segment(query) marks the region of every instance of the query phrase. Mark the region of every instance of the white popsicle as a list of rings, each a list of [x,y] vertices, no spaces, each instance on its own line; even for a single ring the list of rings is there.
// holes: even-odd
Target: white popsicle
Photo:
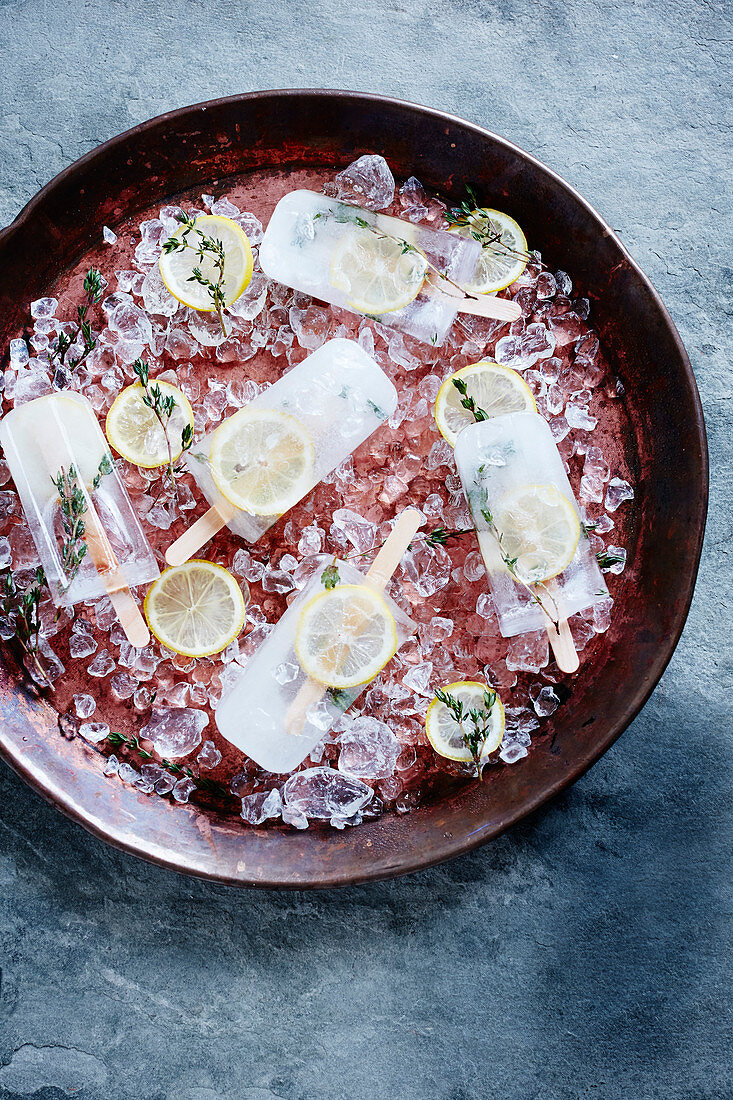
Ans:
[[[109,595],[131,642],[139,647],[149,640],[148,629],[128,589],[152,581],[160,575],[157,563],[131,502],[89,401],[77,392],[65,391],[35,399],[12,410],[0,422],[0,438],[53,599],[61,607]],[[69,535],[64,529],[59,492],[54,482],[63,472],[70,492],[75,490],[82,495],[84,534],[77,547],[84,555],[77,569],[63,549]]]
[[[267,770],[280,774],[290,772],[302,762],[333,725],[334,721],[353,704],[374,676],[356,687],[345,689],[332,689],[309,678],[295,653],[295,639],[304,609],[320,593],[325,591],[320,570],[293,602],[222,700],[216,712],[217,727],[225,738]],[[365,589],[379,593],[394,621],[398,649],[417,628],[394,601],[384,594],[384,588],[423,518],[415,509],[407,509],[398,519],[390,537],[366,575],[347,562],[338,561],[339,585],[358,586],[353,592]]]
[[[370,356],[353,340],[333,339],[321,347],[198,442],[186,456],[186,464],[212,508],[166,550],[168,564],[181,565],[225,525],[251,544],[342,462],[394,412],[398,401],[395,387]]]
[[[307,190],[291,192],[278,202],[268,225],[260,248],[259,259],[266,276],[334,305],[371,317],[435,346],[442,345],[458,311],[511,320],[520,316],[521,310],[514,302],[485,295],[467,297],[458,289],[472,280],[482,248],[476,241],[356,207]],[[383,311],[362,307],[364,286],[357,289],[348,276],[363,263],[374,272],[375,284],[394,261],[387,238],[406,245],[403,256],[396,252],[405,285],[420,291],[403,305]],[[374,295],[375,286],[365,290]],[[435,269],[447,278],[442,280]]]
[[[546,421],[534,412],[522,412],[493,418],[467,427],[459,435],[455,449],[455,459],[474,520],[502,636],[509,637],[546,628],[560,667],[569,672],[578,666],[567,625],[568,617],[591,606],[608,591],[587,537],[563,462]],[[541,516],[539,538],[532,541],[534,516]],[[506,562],[518,555],[513,574]]]

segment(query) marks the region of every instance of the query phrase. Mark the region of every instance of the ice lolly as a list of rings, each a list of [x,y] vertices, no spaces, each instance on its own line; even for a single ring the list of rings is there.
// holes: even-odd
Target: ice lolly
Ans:
[[[380,663],[378,652],[382,625],[392,639],[384,655],[394,653],[417,627],[383,591],[423,518],[416,509],[407,509],[399,516],[390,535],[366,575],[344,560],[336,563],[338,582],[334,589],[326,590],[320,569],[278,622],[221,702],[216,712],[217,727],[225,738],[267,770],[281,774],[295,769],[330,729],[337,718],[352,705],[379,670],[356,686],[336,687],[310,677],[300,661],[316,660],[308,647],[314,636],[318,644],[318,609],[327,606],[332,591],[335,601],[341,600],[341,626],[349,622],[346,638],[337,626],[327,636],[325,656],[331,658],[330,677],[334,684],[344,683],[344,673],[352,660],[368,662],[377,649],[376,664]],[[323,622],[333,622],[326,613]]]
[[[147,626],[129,588],[152,581],[160,575],[158,566],[111,455],[91,404],[81,394],[66,391],[44,396],[14,408],[0,422],[0,438],[53,599],[60,606],[69,606],[108,595],[131,642],[138,647],[150,641]],[[61,475],[66,499],[76,494],[75,512],[84,527],[81,536],[68,530],[71,516],[64,516],[57,482]]]
[[[568,617],[589,607],[608,592],[580,516],[565,468],[546,421],[536,412],[517,412],[470,425],[459,434],[455,449],[456,464],[469,502],[489,580],[501,634],[506,637],[546,629],[558,664],[563,671],[576,671],[578,660],[567,623]]]
[[[485,295],[472,295],[459,289],[473,277],[482,249],[476,241],[356,207],[307,190],[292,191],[279,201],[269,222],[260,248],[259,259],[266,276],[331,304],[374,318],[435,346],[442,345],[458,311],[513,321],[521,315],[520,307],[512,301]]]
[[[166,559],[170,565],[180,565],[196,553],[224,525],[252,544],[390,417],[398,404],[395,387],[374,361],[355,341],[333,338],[239,411],[231,416],[196,444],[186,457],[187,466],[212,507],[166,550]]]

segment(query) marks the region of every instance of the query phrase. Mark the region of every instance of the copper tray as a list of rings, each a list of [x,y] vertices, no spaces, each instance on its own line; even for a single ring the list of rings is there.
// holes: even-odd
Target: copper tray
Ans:
[[[0,233],[0,347],[25,324],[29,302],[99,241],[102,227],[195,185],[201,189],[254,168],[343,167],[363,152],[381,151],[403,179],[413,173],[431,188],[460,199],[464,180],[520,219],[530,240],[558,267],[566,268],[592,304],[592,317],[614,367],[626,386],[626,450],[637,491],[635,519],[627,545],[629,560],[609,633],[582,667],[569,698],[523,761],[509,768],[487,789],[474,783],[403,816],[390,815],[342,833],[315,826],[300,834],[285,828],[254,829],[195,806],[178,806],[103,778],[100,756],[78,739],[70,743],[59,736],[55,712],[49,704],[28,695],[13,667],[0,666],[0,754],[43,797],[105,841],[168,868],[231,884],[299,888],[327,887],[389,877],[426,867],[475,848],[530,813],[578,778],[606,751],[641,709],[659,680],[681,634],[692,598],[705,525],[708,474],[705,429],[697,390],[685,348],[659,296],[606,223],[569,185],[529,155],[486,130],[438,111],[379,97],[345,91],[265,91],[217,100],[168,113],[113,138],[60,173],[30,201],[11,226]]]

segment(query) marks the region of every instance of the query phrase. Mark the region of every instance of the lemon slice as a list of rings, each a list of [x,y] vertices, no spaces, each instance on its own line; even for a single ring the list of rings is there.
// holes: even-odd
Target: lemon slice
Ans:
[[[160,273],[166,288],[178,301],[198,311],[213,312],[215,307],[208,289],[193,278],[193,268],[199,268],[203,277],[216,285],[219,275],[214,256],[206,251],[202,256],[196,251],[203,235],[222,243],[224,250],[224,304],[229,305],[238,299],[251,280],[253,265],[252,251],[246,235],[237,223],[226,217],[207,214],[195,218],[195,228],[189,230],[182,224],[171,237],[185,241],[191,246],[177,251],[162,252],[159,261]]]
[[[313,442],[308,432],[295,417],[277,410],[244,408],[224,421],[212,434],[209,460],[212,476],[220,492],[235,506],[256,515],[269,516],[282,514],[300,500],[313,486],[315,454]]]
[[[580,534],[580,524],[574,504],[553,485],[530,484],[512,491],[503,498],[494,512],[494,522],[502,537],[502,549],[508,558],[516,559],[515,570],[518,577],[527,584],[537,584],[548,580],[565,570],[574,557]]]
[[[496,242],[484,245],[472,282],[464,284],[465,288],[476,293],[495,293],[507,287],[519,277],[528,262],[526,238],[519,224],[511,217],[499,211],[489,208],[478,208],[469,216],[467,224],[459,226],[451,226],[449,231],[461,236],[474,239],[476,234]]]
[[[426,719],[426,734],[433,748],[439,755],[454,761],[471,762],[473,757],[463,738],[463,731],[449,708],[435,697],[428,708]],[[448,684],[442,690],[462,702],[466,713],[472,709],[486,710],[484,693],[491,690],[483,682],[465,681]],[[499,747],[503,739],[505,724],[504,706],[497,694],[491,710],[486,739],[481,750],[481,762]],[[468,717],[463,723],[463,729],[471,733],[475,727]]]
[[[536,411],[536,404],[531,391],[520,375],[515,370],[490,361],[484,361],[463,367],[447,378],[438,393],[435,404],[435,419],[439,430],[448,443],[454,446],[458,436],[464,427],[475,422],[473,414],[461,404],[463,396],[453,383],[456,378],[466,383],[467,395],[490,417],[523,411]]]
[[[427,271],[426,257],[412,245],[406,251],[403,243],[389,236],[378,236],[365,228],[345,235],[337,245],[332,258],[330,280],[333,286],[347,294],[350,307],[367,314],[377,316],[403,308],[416,298],[422,287]]]
[[[179,654],[191,657],[209,656],[220,652],[240,634],[245,620],[245,600],[236,579],[224,568],[208,561],[194,559],[181,566],[166,569],[150,588],[144,602],[144,611],[150,630],[160,643]]]
[[[159,386],[164,398],[171,397],[175,402],[175,407],[167,423],[167,435],[154,413],[143,401],[144,391],[139,382],[122,390],[113,403],[106,417],[105,430],[110,445],[126,460],[143,468],[152,469],[170,461],[176,462],[182,452],[182,431],[187,425],[193,428],[194,414],[191,405],[184,393],[177,387],[165,381],[153,381],[153,385]],[[167,437],[171,445],[170,456],[168,450]]]
[[[396,653],[398,642],[395,620],[386,602],[376,591],[365,585],[345,585],[318,594],[305,605],[298,620],[294,645],[296,656],[305,672],[311,679],[330,687],[345,689],[361,685],[375,676]]]

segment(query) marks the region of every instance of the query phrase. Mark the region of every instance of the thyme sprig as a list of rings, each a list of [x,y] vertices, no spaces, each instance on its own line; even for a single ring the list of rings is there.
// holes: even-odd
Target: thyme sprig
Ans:
[[[40,606],[47,584],[44,570],[40,567],[35,570],[35,582],[30,588],[22,589],[18,587],[12,570],[8,567],[0,575],[0,615],[14,632],[14,637],[20,647],[41,677],[41,681],[53,691],[54,687],[39,659]]]
[[[178,404],[172,394],[164,395],[159,384],[155,382],[151,383],[149,377],[149,367],[145,360],[139,358],[131,365],[144,391],[142,399],[144,404],[151,409],[159,423],[164,434],[168,455],[167,469],[173,498],[177,499],[176,475],[182,471],[182,467],[174,464],[172,445],[170,434],[170,419]],[[193,441],[193,426],[186,422],[181,433],[181,442],[182,454],[191,448]]]
[[[198,788],[218,797],[234,797],[225,785],[208,777],[203,777],[195,775],[191,768],[168,760],[164,758],[157,760],[155,754],[145,749],[137,736],[127,736],[118,731],[110,731],[107,737],[108,743],[114,747],[125,746],[135,751],[144,759],[153,760],[173,775],[190,778],[196,782]]]
[[[625,563],[626,559],[624,555],[619,554],[609,550],[601,550],[596,553],[596,558],[601,569],[609,569],[613,566],[618,564]]]
[[[437,689],[434,696],[447,707],[459,727],[464,745],[468,748],[480,778],[486,762],[482,760],[482,751],[491,729],[491,720],[493,707],[496,703],[497,695],[493,689],[486,689],[483,693],[483,706],[479,708],[469,708],[457,697],[441,689]]]
[[[467,395],[467,383],[462,379],[454,377],[452,381],[454,386],[462,396],[461,405],[473,415],[476,422],[484,421],[489,419],[489,415],[481,407],[477,405],[474,398]]]
[[[72,373],[87,357],[96,346],[97,342],[87,315],[90,306],[98,304],[104,289],[104,282],[100,271],[93,267],[88,271],[83,283],[86,298],[86,302],[77,306],[76,328],[71,335],[61,332],[54,343],[49,359],[49,366],[56,367],[66,365]],[[66,358],[69,348],[81,337],[82,349],[79,355],[72,357],[66,363]]]
[[[162,247],[165,254],[189,250],[194,251],[201,262],[208,258],[212,263],[217,274],[215,282],[204,276],[199,265],[193,267],[192,273],[186,281],[193,281],[206,288],[220,322],[223,334],[228,336],[223,315],[225,306],[224,282],[225,274],[225,250],[222,241],[207,235],[196,227],[196,219],[180,210],[175,219],[185,228],[180,235],[171,237],[163,243]],[[196,243],[192,243],[189,239],[191,233],[196,234]]]
[[[421,249],[395,234],[386,233],[378,227],[355,213],[351,213],[347,208],[341,206],[336,210],[324,210],[313,215],[313,220],[333,218],[336,222],[354,224],[359,228],[371,232],[377,239],[393,241],[401,246],[401,255],[413,253],[422,259],[428,270],[460,292],[461,296],[474,300],[479,300],[479,296],[474,294],[451,279],[435,264],[429,259]]]
[[[336,559],[323,570],[321,577],[321,582],[326,590],[332,590],[340,583],[340,576]]]
[[[87,545],[85,540],[86,528],[84,517],[87,508],[86,495],[79,481],[79,477],[75,465],[71,464],[67,470],[62,466],[55,477],[51,479],[59,494],[62,522],[65,537],[61,551],[63,572],[66,577],[66,583],[60,591],[67,591],[75,578],[87,552]],[[109,455],[104,453],[92,481],[92,492],[98,488],[103,476],[112,472],[113,465]]]
[[[445,219],[450,227],[468,227],[473,238],[481,244],[482,248],[489,249],[496,253],[528,262],[534,258],[529,252],[515,249],[505,243],[500,232],[488,229],[489,222],[481,212],[478,200],[472,187],[467,184],[465,188],[468,198],[460,202],[458,206],[447,209],[444,215]],[[484,228],[476,228],[482,224]]]

